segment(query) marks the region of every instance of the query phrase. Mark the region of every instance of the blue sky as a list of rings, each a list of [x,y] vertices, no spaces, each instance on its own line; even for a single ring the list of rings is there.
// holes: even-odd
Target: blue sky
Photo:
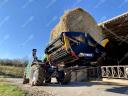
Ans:
[[[39,57],[43,56],[45,47],[48,44],[50,32],[55,25],[56,25],[59,20],[60,16],[62,16],[64,12],[65,11],[72,8],[79,7],[80,7],[88,11],[95,19],[98,23],[106,20],[123,13],[128,11],[128,0],[0,0],[0,58],[11,58],[9,59],[27,57],[31,56],[31,51],[34,47],[38,49],[38,55]]]

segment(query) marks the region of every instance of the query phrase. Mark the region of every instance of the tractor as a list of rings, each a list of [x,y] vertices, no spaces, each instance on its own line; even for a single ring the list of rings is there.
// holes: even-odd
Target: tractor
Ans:
[[[49,43],[45,50],[45,57],[43,60],[39,60],[37,56],[36,55],[37,50],[35,49],[34,48],[32,53],[33,55],[33,59],[32,63],[27,65],[24,77],[24,79],[23,83],[28,83],[28,82],[33,86],[37,86],[44,85],[50,83],[51,83],[51,78],[56,78],[58,84],[67,84],[70,82],[71,78],[71,72],[73,68],[81,66],[97,66],[97,61],[101,56],[104,52],[104,47],[103,47],[92,38],[89,34],[81,32],[61,32],[61,34],[53,41]]]

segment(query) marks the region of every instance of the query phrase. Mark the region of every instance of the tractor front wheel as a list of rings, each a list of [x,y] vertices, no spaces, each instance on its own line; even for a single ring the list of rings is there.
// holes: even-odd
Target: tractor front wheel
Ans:
[[[36,65],[32,65],[31,68],[30,81],[30,85],[33,86],[40,86],[44,84],[45,76],[45,72],[44,68],[40,65],[34,64]]]

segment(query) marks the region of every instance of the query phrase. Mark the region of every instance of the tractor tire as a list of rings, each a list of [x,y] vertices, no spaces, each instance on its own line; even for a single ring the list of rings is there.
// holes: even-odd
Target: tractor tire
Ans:
[[[69,83],[70,83],[71,79],[71,71],[61,71],[58,73],[59,77],[57,77],[58,84],[59,83],[61,83],[61,85],[65,85]]]
[[[51,83],[51,78],[46,78],[45,84],[46,83]]]
[[[45,79],[46,77],[45,82],[46,83],[48,83],[46,84],[51,83],[51,77],[52,73],[48,72],[48,69],[47,71]]]
[[[64,77],[63,84],[66,84],[70,83],[71,79],[71,71],[64,71],[65,76]]]
[[[31,66],[30,80],[30,85],[33,86],[40,86],[44,84],[45,76],[45,72],[44,68],[40,67],[42,66],[40,65],[35,64]]]

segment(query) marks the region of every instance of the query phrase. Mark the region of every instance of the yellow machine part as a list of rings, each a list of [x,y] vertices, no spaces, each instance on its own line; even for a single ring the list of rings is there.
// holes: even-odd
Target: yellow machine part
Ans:
[[[104,48],[105,47],[109,41],[109,39],[107,38],[103,40],[102,39],[101,44]]]
[[[64,42],[65,42],[64,46],[68,52],[69,47],[70,49],[69,38],[67,36],[66,37],[64,33]]]

